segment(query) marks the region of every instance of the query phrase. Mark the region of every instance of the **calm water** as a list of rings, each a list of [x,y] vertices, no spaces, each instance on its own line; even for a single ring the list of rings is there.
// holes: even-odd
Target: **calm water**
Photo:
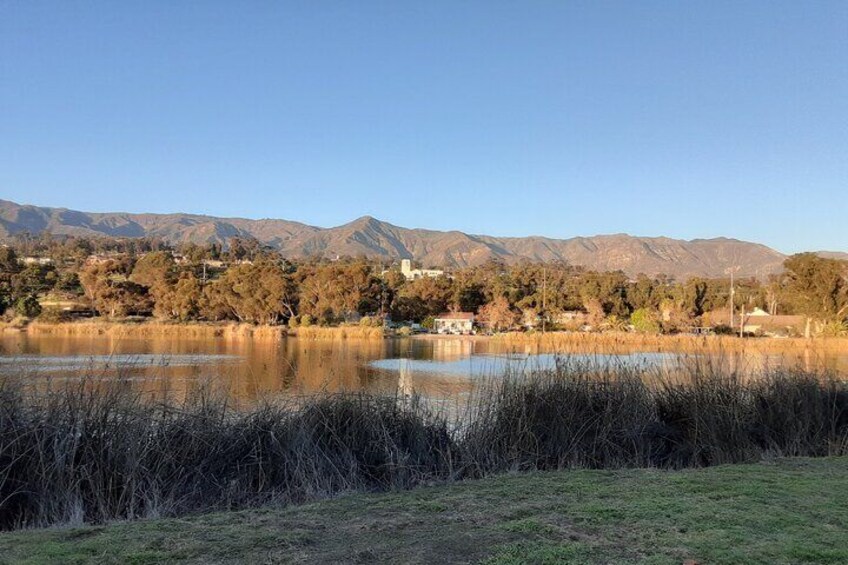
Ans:
[[[507,371],[516,375],[537,368],[552,368],[564,358],[546,351],[505,349],[489,341],[460,338],[428,339],[344,340],[325,341],[290,338],[279,341],[223,338],[191,339],[154,338],[144,339],[104,336],[67,337],[63,336],[31,336],[16,333],[0,335],[0,375],[21,375],[37,384],[78,379],[85,373],[100,379],[128,379],[146,391],[180,397],[188,390],[210,379],[227,387],[234,399],[247,404],[260,398],[325,391],[362,390],[385,393],[401,392],[407,394],[414,391],[429,397],[463,397],[481,379],[498,377]],[[579,354],[569,356],[566,362],[594,363],[598,365],[623,364],[649,372],[657,369],[670,370],[693,359],[669,353],[634,352],[621,354]],[[823,355],[768,356],[760,354],[730,360],[753,370],[772,364],[794,364],[808,368],[828,368],[848,375],[848,355],[848,351]]]

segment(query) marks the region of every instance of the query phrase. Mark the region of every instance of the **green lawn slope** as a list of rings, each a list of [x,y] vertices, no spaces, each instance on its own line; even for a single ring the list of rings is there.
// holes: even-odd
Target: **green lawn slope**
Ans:
[[[655,470],[575,471],[507,475],[478,481],[431,487],[401,493],[346,496],[302,506],[209,514],[180,519],[162,519],[107,525],[0,533],[0,563],[372,563],[671,563],[848,563],[848,458],[828,459],[788,459],[765,463],[668,472]]]

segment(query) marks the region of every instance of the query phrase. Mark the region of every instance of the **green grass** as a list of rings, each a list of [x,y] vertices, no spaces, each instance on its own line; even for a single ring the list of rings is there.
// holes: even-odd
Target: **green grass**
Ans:
[[[674,471],[642,470],[600,471],[569,471],[510,475],[390,494],[357,494],[300,506],[202,515],[180,519],[148,520],[104,526],[34,530],[0,534],[0,563],[155,563],[179,561],[194,563],[373,563],[481,563],[498,564],[539,563],[666,563],[678,565],[690,559],[700,563],[848,563],[848,458],[825,459],[787,459],[766,463]]]

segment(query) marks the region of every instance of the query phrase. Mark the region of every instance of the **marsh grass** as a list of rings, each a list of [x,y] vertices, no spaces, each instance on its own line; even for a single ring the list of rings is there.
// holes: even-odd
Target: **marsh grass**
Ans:
[[[824,352],[845,351],[848,347],[848,337],[821,337],[814,339],[792,338],[775,339],[769,338],[751,338],[741,339],[733,335],[649,334],[611,331],[607,332],[513,332],[498,334],[490,338],[494,343],[513,348],[530,348],[534,350],[581,353],[603,352],[608,353],[627,353],[637,351],[669,351],[678,353],[731,352],[790,354],[802,353],[806,351],[816,354]]]
[[[691,363],[683,379],[647,379],[634,367],[565,362],[554,369],[503,375],[482,385],[468,400],[464,414],[455,420],[414,396],[385,397],[361,393],[325,395],[263,403],[242,411],[228,403],[227,396],[211,387],[198,387],[182,402],[153,402],[127,380],[100,381],[85,377],[35,392],[19,378],[0,379],[0,529],[174,515],[271,503],[287,504],[330,496],[339,492],[400,490],[423,484],[473,478],[512,471],[587,468],[653,467],[684,468],[755,460],[768,456],[820,456],[848,454],[848,386],[830,376],[780,369],[753,378],[706,363]]]
[[[340,339],[383,339],[385,336],[385,330],[380,326],[341,325],[339,326],[300,326],[290,330],[291,335],[301,339],[313,340]]]

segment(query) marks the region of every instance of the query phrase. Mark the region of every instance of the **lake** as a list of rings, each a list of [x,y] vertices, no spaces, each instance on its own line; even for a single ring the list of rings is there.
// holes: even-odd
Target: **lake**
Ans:
[[[379,393],[419,393],[428,397],[461,397],[467,394],[481,380],[500,377],[505,372],[519,374],[537,368],[551,368],[563,362],[564,356],[526,346],[508,348],[492,340],[468,338],[403,338],[376,340],[339,339],[333,340],[224,338],[136,338],[105,335],[77,336],[31,335],[25,333],[6,333],[0,336],[0,375],[19,375],[36,384],[75,380],[86,374],[102,380],[124,379],[149,392],[179,398],[194,387],[209,380],[226,386],[232,398],[239,403],[250,404],[261,398],[328,392],[364,390]],[[621,364],[649,372],[658,370],[671,371],[698,356],[646,351],[574,353],[564,358],[569,362],[592,363],[600,366]],[[797,365],[803,368],[825,368],[848,375],[848,352],[821,354],[800,351],[794,355],[737,354],[721,361],[755,371],[769,365]]]

